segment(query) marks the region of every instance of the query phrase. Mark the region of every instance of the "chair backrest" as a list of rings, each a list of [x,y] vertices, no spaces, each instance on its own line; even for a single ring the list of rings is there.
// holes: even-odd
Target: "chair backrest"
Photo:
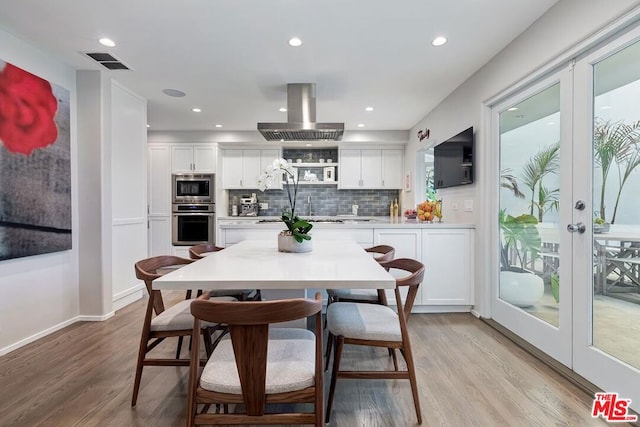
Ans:
[[[200,321],[214,322],[228,325],[244,400],[248,415],[263,415],[266,401],[265,389],[269,324],[300,319],[316,315],[315,329],[316,339],[316,375],[322,376],[322,335],[321,320],[322,298],[318,292],[315,299],[293,299],[251,302],[232,302],[208,300],[208,292],[191,303],[191,312],[194,317],[194,332],[191,367],[191,386],[190,393],[195,391],[196,380],[194,370],[198,365],[197,333],[200,327]]]
[[[224,249],[223,247],[219,247],[211,243],[202,243],[189,248],[189,255],[191,259],[195,260],[203,258],[200,254],[211,252],[216,252]]]
[[[393,259],[395,255],[395,250],[392,246],[386,245],[379,245],[364,249],[369,253],[381,254],[374,258],[379,262],[385,262],[389,261]]]
[[[136,275],[136,278],[144,281],[151,300],[152,300],[155,313],[158,315],[164,311],[164,305],[160,291],[154,291],[152,288],[152,281],[164,274],[157,271],[165,267],[188,264],[192,262],[192,260],[175,256],[157,256],[137,261],[134,266]]]
[[[395,297],[398,310],[400,317],[406,320],[411,312],[420,285],[424,278],[425,266],[419,261],[407,258],[399,258],[385,262],[380,262],[381,266],[385,267],[388,271],[393,270],[401,270],[410,273],[409,275],[397,278],[396,279]],[[402,301],[400,293],[400,287],[408,285],[409,288],[403,308]]]

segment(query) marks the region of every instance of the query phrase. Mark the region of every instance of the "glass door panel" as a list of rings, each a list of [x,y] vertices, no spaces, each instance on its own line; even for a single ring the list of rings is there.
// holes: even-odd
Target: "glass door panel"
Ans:
[[[560,272],[558,214],[560,205],[560,82],[555,84],[512,106],[500,113],[500,195],[499,202],[500,212],[499,221],[501,233],[499,298],[554,326],[559,326],[559,290]]]
[[[593,159],[594,241],[594,251],[597,257],[594,263],[593,310],[593,346],[636,368],[640,368],[640,201],[637,195],[640,190],[640,87],[640,42],[637,42],[594,64],[593,69],[594,96],[593,101]]]

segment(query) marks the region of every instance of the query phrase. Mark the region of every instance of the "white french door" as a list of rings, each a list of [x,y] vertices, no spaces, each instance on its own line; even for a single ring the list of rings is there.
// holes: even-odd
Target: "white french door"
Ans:
[[[498,247],[498,271],[492,299],[492,318],[567,366],[571,366],[571,317],[572,279],[571,258],[572,234],[566,231],[566,224],[571,223],[572,165],[572,69],[565,67],[547,78],[494,106],[492,110],[493,139],[497,145],[500,187],[495,214],[495,226],[500,235]]]
[[[640,191],[640,52],[640,27],[587,54],[575,64],[575,94],[574,160],[579,167],[574,169],[574,195],[588,199],[592,210],[581,220],[591,227],[591,218],[603,217],[607,228],[600,233],[586,233],[574,241],[574,266],[573,370],[606,391],[619,393],[620,397],[632,400],[631,407],[640,413],[640,238],[640,204],[637,196]]]
[[[494,204],[496,253],[494,258],[495,284],[492,290],[492,318],[607,392],[616,392],[622,398],[632,400],[631,408],[640,412],[640,197],[640,81],[640,28],[635,28],[581,55],[544,79],[492,106],[492,142],[498,154],[499,192]]]

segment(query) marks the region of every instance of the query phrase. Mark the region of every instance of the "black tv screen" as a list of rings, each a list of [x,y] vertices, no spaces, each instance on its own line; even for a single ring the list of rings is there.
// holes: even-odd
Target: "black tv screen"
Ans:
[[[474,155],[474,140],[473,127],[471,127],[448,139],[434,147],[434,188],[436,189],[471,184],[473,183],[474,175],[473,171]]]

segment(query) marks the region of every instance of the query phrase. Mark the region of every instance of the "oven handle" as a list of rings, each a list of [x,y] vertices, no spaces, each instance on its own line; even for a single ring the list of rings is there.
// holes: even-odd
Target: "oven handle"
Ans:
[[[178,213],[174,212],[173,215],[174,216],[215,216],[215,213],[211,212],[207,213],[203,212],[192,212],[184,213],[182,212]]]

